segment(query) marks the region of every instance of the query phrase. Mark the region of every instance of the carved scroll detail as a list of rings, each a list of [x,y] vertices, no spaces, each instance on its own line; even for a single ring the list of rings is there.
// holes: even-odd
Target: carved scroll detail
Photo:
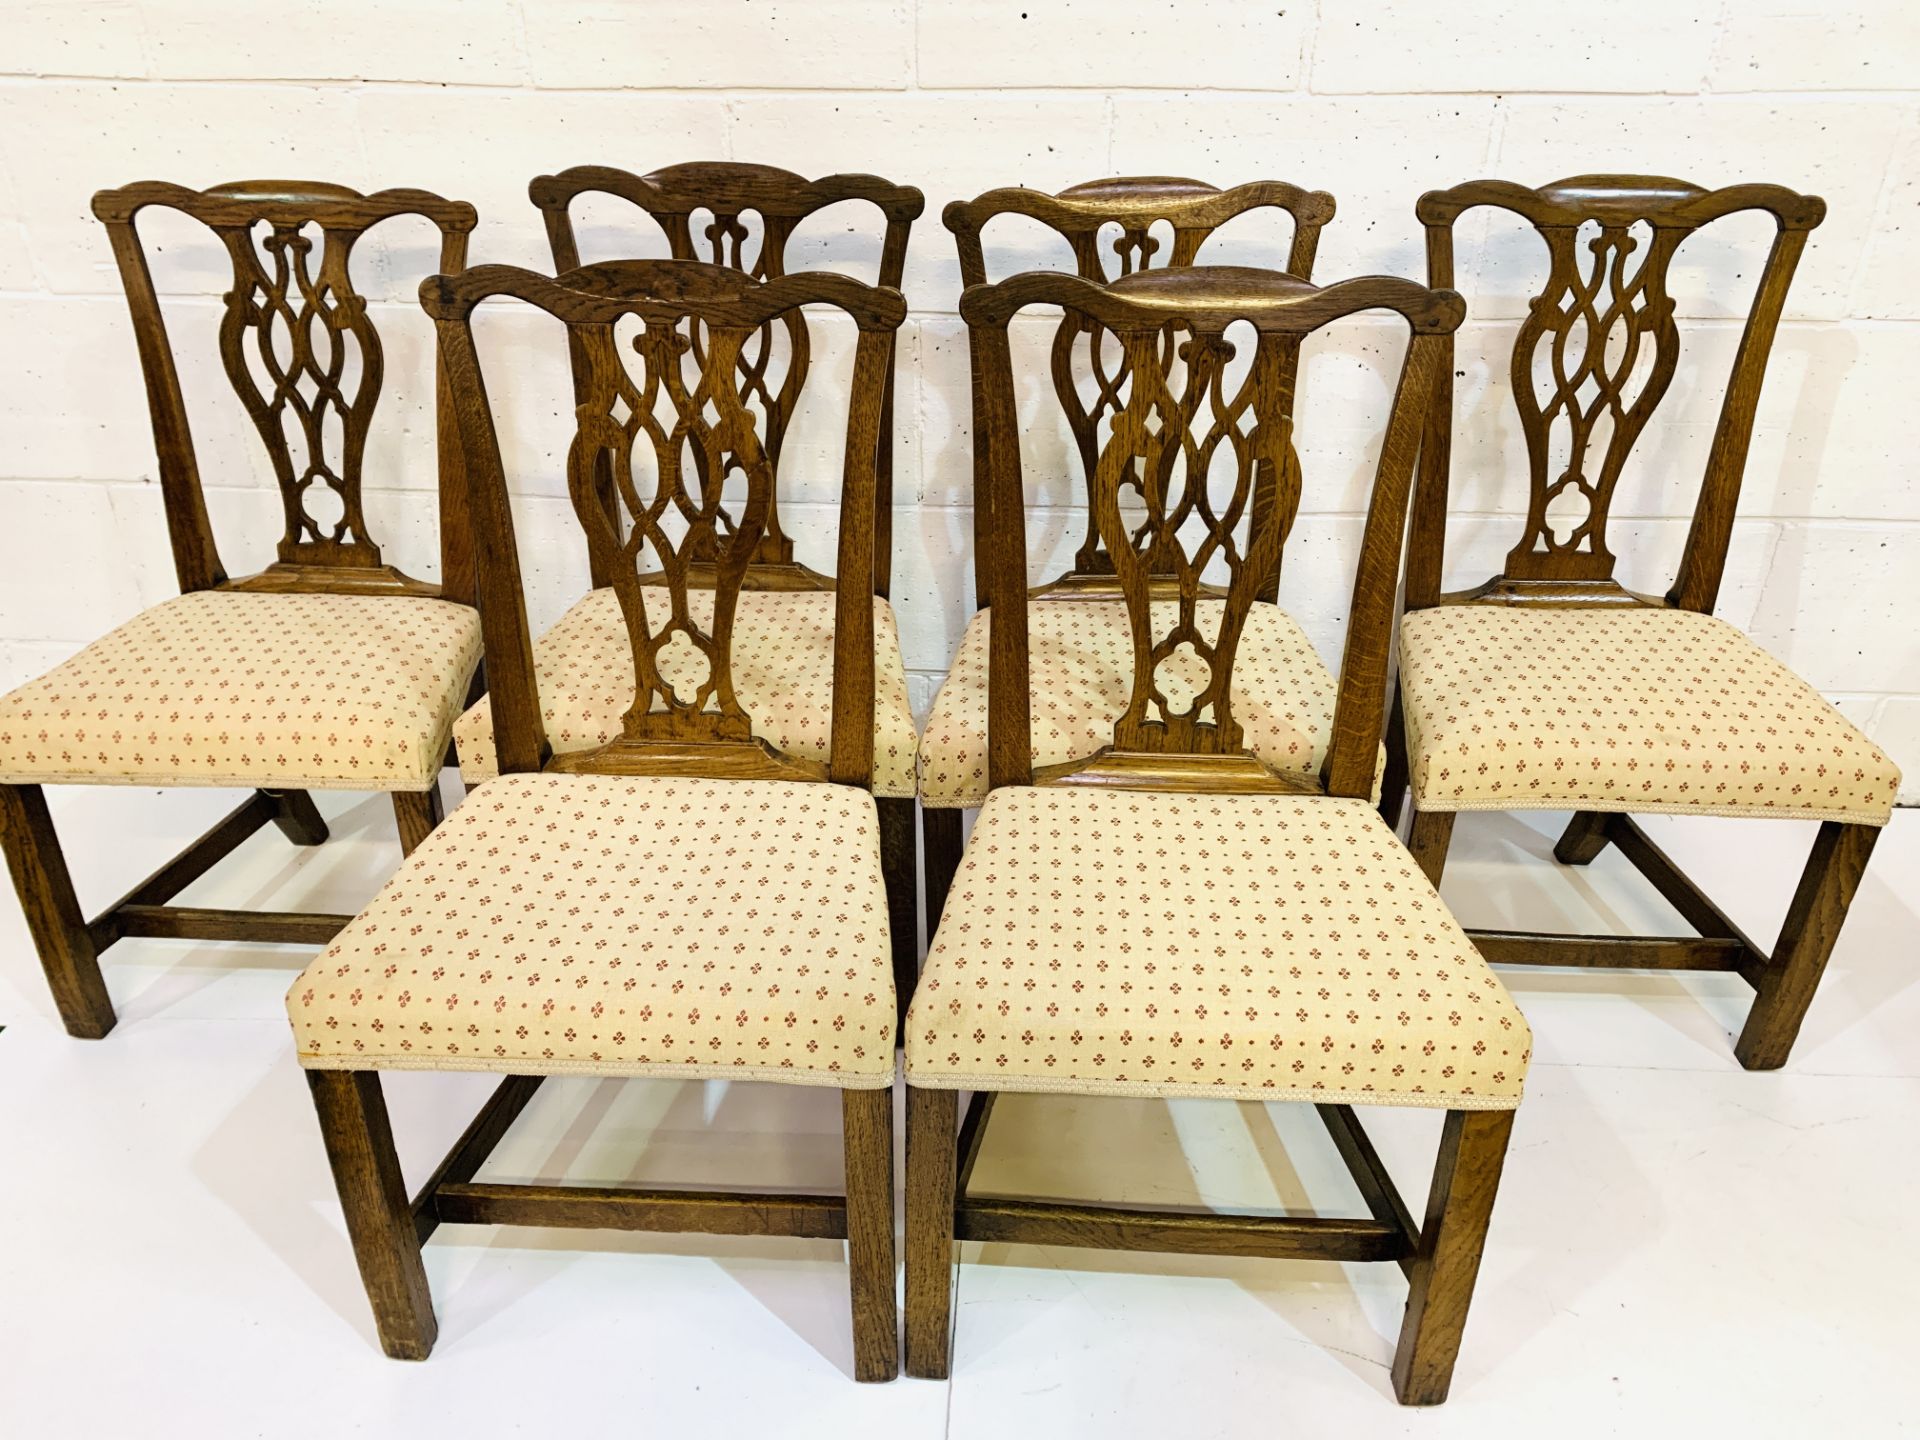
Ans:
[[[1685,230],[1654,228],[1643,253],[1635,230],[1624,222],[1585,228],[1542,226],[1552,262],[1549,277],[1520,331],[1512,360],[1512,383],[1529,457],[1531,488],[1527,528],[1505,564],[1514,578],[1603,579],[1612,575],[1614,560],[1604,534],[1612,495],[1632,447],[1668,388],[1678,361],[1679,338],[1666,285],[1669,264]],[[1549,383],[1543,388],[1536,378],[1543,368]]]
[[[368,535],[362,508],[360,475],[365,442],[382,379],[383,353],[363,297],[354,291],[348,272],[349,255],[360,230],[323,229],[315,265],[315,244],[300,223],[273,223],[257,244],[250,226],[218,226],[234,266],[234,287],[227,295],[219,339],[224,368],[266,447],[282,495],[286,529],[277,551],[283,562],[373,566],[381,554]],[[339,499],[340,514],[331,524],[316,518],[308,504],[317,484]],[[358,375],[349,395],[343,387],[348,360],[357,353]]]

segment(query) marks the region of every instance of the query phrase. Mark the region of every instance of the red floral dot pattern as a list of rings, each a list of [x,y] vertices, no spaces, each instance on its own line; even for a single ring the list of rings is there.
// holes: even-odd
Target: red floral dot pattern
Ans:
[[[0,698],[0,781],[178,786],[283,786],[310,789],[419,790],[432,783],[442,766],[452,725],[481,653],[478,613],[466,606],[428,598],[210,591],[182,595],[145,611],[46,674]]]
[[[427,838],[370,904],[302,974],[287,998],[301,1063],[309,1068],[468,1070],[757,1079],[858,1089],[892,1084],[895,1004],[875,801],[866,791],[820,783],[691,780],[542,774],[506,776],[483,784]]]
[[[1418,807],[1436,811],[1544,809],[1780,816],[1885,825],[1897,795],[1901,773],[1890,759],[1814,690],[1729,623],[1699,613],[1670,609],[1532,609],[1487,605],[1451,605],[1416,612],[1402,622],[1401,664],[1413,791]]]
[[[1029,603],[1030,737],[1035,768],[1087,757],[1113,742],[1115,724],[1127,707],[1133,688],[1133,645],[1127,608],[1120,602],[1045,599]],[[1232,713],[1250,750],[1275,769],[1311,774],[1321,765],[1330,736],[1337,686],[1297,623],[1276,605],[1254,604],[1240,639],[1233,670]],[[991,610],[981,610],[970,621],[952,669],[938,692],[920,743],[920,799],[928,808],[973,808],[987,799],[987,678]],[[1163,693],[1176,708],[1185,709],[1210,680],[1207,666],[1195,653],[1183,649],[1168,659],[1159,672]],[[1224,601],[1203,601],[1198,610],[1203,633],[1216,634]],[[1156,633],[1170,629],[1178,611],[1173,601],[1152,606]]]
[[[1238,1098],[1462,1108],[1511,1108],[1519,1104],[1532,1041],[1526,1020],[1371,805],[1358,800],[1286,796],[1226,796],[1006,787],[991,792],[968,843],[906,1022],[907,1079],[919,1087]]]
[[[732,636],[731,663],[736,696],[753,722],[754,733],[784,753],[826,764],[831,750],[833,646],[836,598],[829,592],[742,591]],[[591,749],[618,738],[636,690],[629,638],[614,591],[600,588],[581,600],[535,644],[535,669],[547,739],[556,754]],[[886,601],[875,601],[875,711],[874,794],[907,799],[914,795],[915,731],[895,619]],[[498,774],[489,704],[483,700],[460,717],[455,727],[463,777],[471,784]],[[669,647],[658,657],[665,679],[687,692],[706,676],[706,661],[689,647]],[[690,591],[689,607],[696,625],[711,625],[712,591]],[[647,586],[644,593],[649,615],[667,614],[669,591]]]

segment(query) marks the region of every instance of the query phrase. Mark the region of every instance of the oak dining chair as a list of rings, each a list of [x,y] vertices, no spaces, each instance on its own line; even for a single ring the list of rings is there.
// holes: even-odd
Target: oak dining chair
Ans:
[[[1322,288],[1283,273],[1227,266],[1135,274],[1105,286],[1066,274],[1028,273],[964,294],[979,408],[980,493],[991,594],[1024,594],[1027,514],[1008,327],[1031,306],[1059,306],[1110,335],[1126,356],[1112,412],[1096,435],[1090,468],[1092,512],[1128,634],[1129,696],[1101,745],[1051,764],[1036,764],[1031,689],[1035,607],[1002,606],[988,637],[988,796],[966,846],[907,1018],[906,1369],[918,1377],[947,1375],[955,1240],[1399,1263],[1411,1285],[1391,1378],[1403,1403],[1436,1404],[1446,1397],[1531,1047],[1526,1021],[1377,813],[1374,793],[1398,568],[1414,458],[1460,297],[1393,277],[1365,277]],[[998,1096],[1060,1094],[1311,1103],[1351,1171],[1369,1216],[1231,1215],[975,1194],[972,1177]],[[1399,319],[1408,332],[1359,551],[1329,740],[1311,768],[1260,753],[1233,674],[1301,496],[1291,390],[1303,339],[1362,311]],[[1446,1113],[1425,1220],[1417,1226],[1357,1117],[1369,1105],[1440,1109]],[[1200,581],[1211,570],[1225,591],[1209,606]],[[1193,672],[1168,664],[1184,650]]]
[[[425,1358],[437,1333],[420,1247],[440,1224],[522,1224],[610,1229],[847,1238],[857,1379],[886,1380],[897,1371],[891,1115],[896,1021],[874,767],[874,556],[881,414],[904,298],[828,272],[755,279],[733,269],[679,260],[590,264],[554,278],[499,265],[431,279],[421,289],[447,357],[470,498],[497,767],[295,984],[287,1004],[383,1348],[394,1357]],[[474,1176],[544,1079],[551,1074],[767,1082],[839,1089],[844,1129],[845,1195],[779,1194],[489,1183]],[[834,308],[858,329],[844,413],[829,737],[822,755],[772,744],[735,672],[736,621],[773,514],[774,467],[739,364],[742,349],[803,304]],[[502,300],[563,326],[581,387],[565,477],[574,510],[629,640],[628,698],[614,736],[585,748],[554,747],[527,615],[507,483],[471,326],[475,307]],[[483,1071],[504,1077],[479,1117],[411,1201],[404,1190],[379,1079],[388,1070]],[[735,498],[717,482],[739,475]]]
[[[1085,316],[1065,311],[1053,335],[1049,375],[1081,470],[1078,489],[1087,508],[1085,532],[1066,570],[1028,593],[1036,766],[1065,760],[1100,742],[1126,704],[1132,675],[1126,614],[1090,503],[1100,426],[1113,417],[1126,376],[1127,356]],[[1334,215],[1333,197],[1277,181],[1257,181],[1225,189],[1178,177],[1118,177],[1079,184],[1054,195],[1022,188],[1001,188],[947,206],[942,219],[955,238],[963,283],[970,287],[989,281],[984,234],[989,226],[1038,225],[1067,243],[1077,275],[1103,284],[1137,272],[1194,266],[1204,245],[1237,218],[1265,213],[1284,215],[1291,230],[1284,269],[1310,279],[1321,232]],[[983,804],[987,793],[987,631],[991,601],[983,514],[975,509],[975,610],[949,675],[935,698],[920,742],[919,779],[929,936],[934,929],[961,850],[962,814]],[[1256,751],[1306,770],[1319,762],[1334,688],[1295,625],[1276,605],[1278,570],[1264,584],[1247,639],[1249,653],[1234,679],[1251,717]],[[986,456],[975,448],[976,486]],[[1165,367],[1177,358],[1162,350],[1155,361]]]
[[[638,175],[606,166],[579,166],[533,180],[528,191],[544,222],[557,274],[578,269],[582,250],[574,216],[584,197],[610,197],[642,215],[657,237],[629,236],[629,251],[664,242],[671,258],[722,265],[763,281],[788,273],[795,245],[827,231],[825,216],[850,227],[869,212],[880,218],[878,285],[899,289],[913,222],[925,205],[920,190],[859,173],[809,180],[777,167],[735,162],[693,162]],[[732,661],[743,703],[777,747],[823,761],[830,743],[835,581],[796,561],[794,540],[781,521],[782,486],[776,485],[734,616]],[[890,590],[894,374],[884,377],[877,476],[873,627],[877,675],[874,793],[878,796],[899,994],[909,994],[918,953],[917,874],[913,820],[917,739]],[[590,555],[591,590],[536,641],[548,740],[562,752],[601,745],[618,734],[631,695],[629,646],[610,572]],[[812,492],[832,491],[836,476],[806,476],[807,455],[783,457],[787,432],[819,365],[815,352],[819,336],[802,310],[793,307],[763,328],[737,357],[741,399],[762,416],[761,443],[777,483],[784,473],[787,491],[809,478]],[[456,723],[464,779],[474,784],[497,772],[484,700]],[[713,588],[705,567],[694,567],[688,581],[702,591]],[[589,380],[576,351],[573,374],[577,397]]]
[[[98,957],[120,939],[137,936],[326,945],[350,916],[247,911],[167,903],[270,821],[297,845],[320,845],[329,832],[308,791],[332,789],[391,793],[403,850],[414,850],[442,815],[436,783],[481,656],[457,453],[442,446],[437,477],[441,581],[424,583],[386,563],[363,510],[363,458],[384,377],[383,345],[350,263],[363,234],[395,217],[420,216],[438,228],[441,270],[458,272],[476,219],[473,207],[410,188],[365,195],[336,184],[253,180],[199,191],[155,181],[97,193],[92,209],[106,227],[128,302],[144,376],[179,596],[149,608],[49,672],[0,698],[0,841],[63,1022],[71,1035],[98,1039],[116,1023]],[[175,210],[212,230],[232,269],[217,331],[221,365],[266,452],[285,518],[275,560],[257,575],[229,576],[215,541],[174,354],[136,220],[147,209]],[[57,784],[245,788],[253,794],[212,829],[90,921],[80,909],[42,787]],[[442,429],[450,418],[443,376],[435,393]]]
[[[1441,590],[1452,454],[1452,357],[1420,452],[1383,810],[1395,825],[1411,791],[1410,850],[1438,886],[1457,814],[1472,811],[1573,810],[1553,853],[1562,864],[1587,865],[1611,842],[1695,930],[1693,938],[1470,930],[1484,956],[1499,964],[1738,972],[1758,993],[1734,1050],[1744,1067],[1770,1070],[1786,1062],[1880,830],[1889,820],[1900,777],[1894,763],[1815,690],[1729,623],[1715,615],[1764,372],[1793,272],[1825,202],[1775,185],[1747,184],[1712,190],[1665,177],[1592,174],[1536,188],[1483,180],[1422,196],[1430,284],[1453,284],[1455,221],[1476,206],[1508,210],[1536,228],[1550,265],[1514,341],[1509,382],[1527,453],[1527,509],[1499,575],[1468,591]],[[1696,230],[1729,216],[1754,213],[1772,220],[1774,232],[1733,362],[1675,582],[1663,596],[1633,592],[1619,582],[1608,532],[1610,505],[1636,443],[1676,377],[1681,337],[1668,280],[1675,256]],[[1773,954],[1763,951],[1633,820],[1636,812],[1812,820],[1820,826]]]

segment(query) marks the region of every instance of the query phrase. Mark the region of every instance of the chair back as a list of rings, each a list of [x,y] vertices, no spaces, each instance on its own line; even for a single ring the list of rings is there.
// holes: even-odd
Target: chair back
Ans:
[[[499,770],[826,780],[868,788],[873,760],[873,586],[877,469],[886,381],[906,303],[900,293],[820,271],[756,280],[741,270],[686,261],[615,260],[582,267],[553,278],[512,267],[490,265],[424,282],[420,299],[438,327],[451,379],[458,434],[467,471]],[[836,575],[831,750],[827,765],[779,752],[760,737],[734,690],[731,665],[733,622],[771,516],[777,476],[765,440],[766,417],[748,403],[739,356],[757,333],[804,305],[832,306],[849,318],[859,332],[847,402]],[[515,299],[563,323],[582,392],[566,466],[569,493],[595,565],[615,590],[631,643],[636,690],[619,739],[596,749],[553,756],[544,735],[506,477],[470,322],[475,307],[489,299]],[[666,653],[674,652],[676,681],[663,672]],[[725,494],[732,476],[744,493]]]
[[[646,214],[665,237],[671,258],[725,266],[765,281],[788,273],[790,240],[801,222],[833,205],[858,204],[878,211],[883,227],[877,284],[887,290],[900,288],[912,224],[925,208],[921,191],[866,174],[836,174],[813,181],[778,167],[734,162],[690,162],[639,175],[607,166],[577,166],[530,182],[530,197],[543,216],[557,274],[580,269],[581,259],[572,213],[576,200],[589,193],[618,197]],[[812,338],[805,314],[796,308],[762,329],[741,351],[737,363],[742,396],[763,413],[762,443],[775,470],[811,367]],[[831,581],[794,562],[792,541],[783,528],[775,495],[753,562],[768,583],[795,588],[831,588]],[[879,478],[880,525],[875,593],[890,593],[893,374],[886,378]],[[591,579],[597,589],[613,582],[596,568]],[[586,379],[575,355],[576,393]],[[696,329],[690,343],[704,347],[705,337]]]
[[[1384,714],[1388,652],[1412,470],[1446,340],[1464,313],[1458,296],[1394,277],[1368,277],[1322,288],[1280,272],[1229,266],[1138,273],[1105,286],[1071,275],[1035,272],[966,291],[960,307],[970,332],[986,481],[975,505],[986,514],[986,552],[995,595],[1022,595],[1026,571],[1022,469],[1008,328],[1031,305],[1060,306],[1109,332],[1129,362],[1095,458],[1091,511],[1131,622],[1133,683],[1111,745],[1094,757],[1032,771],[1027,606],[1017,603],[994,608],[989,640],[989,784],[1078,783],[1138,787],[1370,796]],[[1409,330],[1365,525],[1355,579],[1331,742],[1317,782],[1275,772],[1250,753],[1231,709],[1237,644],[1267,575],[1275,573],[1300,500],[1301,472],[1292,443],[1296,362],[1305,336],[1350,314],[1382,310],[1399,315]],[[1197,659],[1207,678],[1183,709],[1164,692],[1162,668],[1180,650]],[[1202,621],[1203,572],[1225,572],[1216,626]],[[1181,379],[1171,380],[1159,357],[1176,345],[1185,361]]]
[[[1809,233],[1825,217],[1824,201],[1776,185],[1746,184],[1713,190],[1666,177],[1591,174],[1531,189],[1507,181],[1483,180],[1425,194],[1416,209],[1427,236],[1429,284],[1454,285],[1454,226],[1461,215],[1481,205],[1507,210],[1532,224],[1546,246],[1550,270],[1516,337],[1508,375],[1528,458],[1527,519],[1499,574],[1474,591],[1445,598],[1528,604],[1652,604],[1710,612],[1717,600],[1764,373],[1787,291]],[[1676,581],[1665,599],[1635,594],[1617,583],[1606,529],[1615,488],[1638,439],[1671,385],[1681,348],[1668,280],[1673,258],[1689,235],[1725,216],[1756,210],[1772,215],[1776,227],[1733,364]],[[1419,467],[1407,580],[1408,609],[1439,604],[1452,436],[1452,366],[1450,354]]]
[[[97,192],[92,211],[106,225],[131,312],[145,379],[172,549],[182,593],[206,588],[439,595],[470,602],[474,582],[465,546],[464,497],[443,369],[437,373],[441,574],[439,586],[415,580],[386,565],[363,515],[362,478],[365,444],[384,378],[382,342],[349,270],[354,246],[368,229],[399,215],[421,215],[440,229],[440,272],[459,273],[477,214],[471,205],[410,188],[367,194],[320,182],[246,181],[199,191],[158,181]],[[176,364],[135,220],[149,206],[176,210],[206,225],[221,240],[233,268],[218,340],[224,370],[267,452],[282,501],[285,525],[275,564],[257,576],[230,580],[221,562],[210,524]]]
[[[981,233],[996,218],[1014,214],[1039,222],[1068,241],[1079,276],[1103,284],[1148,270],[1191,267],[1204,243],[1235,218],[1266,208],[1286,211],[1293,227],[1286,272],[1309,280],[1321,231],[1335,213],[1333,196],[1277,181],[1250,182],[1224,191],[1200,181],[1174,177],[1118,177],[1078,184],[1055,195],[1014,187],[991,190],[970,201],[953,201],[943,211],[943,221],[956,238],[963,283],[969,287],[989,282]],[[1067,571],[1036,594],[1076,598],[1117,597],[1112,566],[1091,516],[1093,473],[1103,426],[1111,420],[1125,382],[1126,350],[1075,312],[1064,311],[1052,342],[1051,378],[1078,455],[1089,504],[1088,528]],[[1178,363],[1170,346],[1162,346],[1154,358],[1166,370]],[[991,604],[980,573],[976,573],[976,604]],[[1261,594],[1267,600],[1277,593],[1277,572]],[[1171,235],[1168,244],[1154,233],[1163,225]]]

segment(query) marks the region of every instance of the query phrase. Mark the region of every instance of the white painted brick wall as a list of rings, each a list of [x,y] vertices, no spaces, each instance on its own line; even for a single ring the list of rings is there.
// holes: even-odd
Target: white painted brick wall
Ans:
[[[1767,178],[1825,195],[1831,212],[1807,252],[1774,353],[1720,609],[1801,670],[1897,755],[1920,790],[1920,47],[1920,7],[1911,0],[1621,0],[1599,13],[1585,0],[1420,5],[1391,0],[1280,0],[1265,6],[1180,0],[292,0],[0,0],[0,685],[22,680],[173,589],[139,375],[105,237],[87,207],[95,188],[150,177],[201,185],[256,175],[420,185],[480,206],[474,259],[542,265],[546,246],[524,188],[531,175],[587,161],[644,169],[697,157],[761,160],[810,173],[869,169],[927,192],[905,283],[914,309],[901,343],[894,589],[918,707],[928,703],[972,605],[967,353],[943,203],[1000,183],[1057,187],[1112,173],[1187,173],[1219,183],[1278,177],[1333,191],[1341,210],[1321,244],[1321,276],[1422,269],[1412,205],[1421,190],[1489,174],[1535,183],[1592,170],[1644,170],[1718,183]],[[1687,345],[1682,370],[1617,497],[1615,541],[1629,583],[1662,587],[1678,554],[1765,226],[1690,241],[1674,280]],[[1282,593],[1330,659],[1337,658],[1389,362],[1377,324],[1316,343],[1303,382],[1306,495]],[[1478,580],[1510,545],[1520,440],[1505,397],[1506,348],[1538,264],[1537,243],[1490,220],[1462,240],[1462,279],[1474,312],[1459,344],[1460,446],[1450,579]],[[585,588],[584,549],[563,494],[568,398],[555,333],[524,316],[482,325],[511,468],[535,618],[550,621]],[[430,331],[411,298],[433,243],[419,226],[366,246],[362,278],[388,342],[388,387],[368,452],[369,518],[395,560],[432,570]],[[181,222],[151,230],[217,530],[233,566],[264,561],[279,527],[270,477],[210,347],[225,268]],[[804,552],[831,563],[834,430],[824,412],[797,422],[788,519]],[[1085,526],[1060,436],[1029,446],[1035,575],[1059,563]],[[799,260],[872,276],[878,245],[834,219],[798,236]],[[619,253],[629,232],[616,207],[588,209],[582,229],[589,259]],[[1284,231],[1256,223],[1214,255],[1256,263],[1276,255]],[[1005,269],[1043,262],[1051,252],[1013,225],[989,237]],[[850,349],[830,325],[818,345],[822,377],[844,375]],[[1032,326],[1020,353],[1034,367],[1046,332]]]

